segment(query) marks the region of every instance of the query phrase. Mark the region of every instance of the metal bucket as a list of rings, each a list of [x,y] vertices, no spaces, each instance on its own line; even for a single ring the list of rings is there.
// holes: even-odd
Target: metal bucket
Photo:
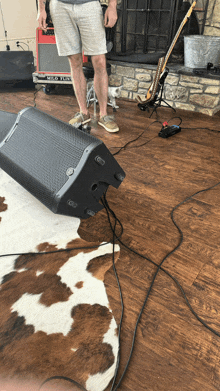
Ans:
[[[220,60],[220,36],[212,36],[194,35],[189,36],[184,36],[184,63],[185,67],[192,68],[206,68],[208,63],[213,63],[213,65],[218,65]]]

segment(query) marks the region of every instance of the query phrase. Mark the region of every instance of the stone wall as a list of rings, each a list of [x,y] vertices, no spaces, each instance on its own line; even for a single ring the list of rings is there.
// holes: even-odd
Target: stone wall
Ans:
[[[204,35],[219,36],[220,36],[220,0],[209,0],[209,4],[208,9],[205,26]]]
[[[168,104],[175,108],[204,113],[211,116],[220,110],[220,76],[212,77],[200,77],[189,72],[186,71],[183,66],[174,65],[169,68],[169,73],[165,81],[163,98],[165,99]],[[109,84],[112,86],[123,86],[121,93],[121,97],[135,100],[138,95],[144,100],[150,86],[154,79],[157,66],[151,65],[117,62],[110,61],[112,72],[109,79]]]
[[[199,112],[209,115],[213,115],[220,110],[220,75],[215,77],[199,77],[186,69],[181,65],[177,65],[171,66],[168,64],[170,71],[165,82],[164,93],[163,97],[172,107]],[[110,85],[115,86],[123,85],[121,93],[121,97],[135,100],[138,94],[144,100],[150,86],[154,79],[156,70],[156,66],[153,65],[128,63],[110,61],[112,70],[110,78]],[[204,35],[220,36],[220,0],[209,0],[209,4],[206,18]],[[205,3],[203,0],[198,0],[196,7],[203,8]],[[102,2],[106,2],[106,0],[99,0]],[[199,17],[199,12],[197,16]]]

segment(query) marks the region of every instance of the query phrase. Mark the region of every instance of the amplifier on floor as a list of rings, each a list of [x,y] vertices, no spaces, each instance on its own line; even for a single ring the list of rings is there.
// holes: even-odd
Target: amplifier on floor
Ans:
[[[125,177],[125,173],[102,141],[89,134],[55,118],[33,107],[22,109],[15,118],[4,112],[0,112],[0,120],[4,125],[4,131],[0,132],[3,136],[0,140],[0,167],[54,213],[77,217],[85,219],[96,214],[104,207],[99,201],[110,184],[117,189]],[[6,133],[7,121],[8,129]]]
[[[36,29],[37,59],[37,73],[50,73],[52,74],[57,73],[66,74],[70,74],[70,67],[68,59],[66,56],[59,56],[57,49],[55,36],[54,32],[54,28],[50,28],[45,32],[38,28]]]
[[[64,74],[69,75],[71,74],[69,62],[67,56],[59,56],[57,51],[56,40],[54,30],[54,28],[50,28],[45,32],[38,28],[36,30],[36,40],[37,62],[37,72],[40,74]],[[83,53],[83,62],[87,62],[88,58]]]

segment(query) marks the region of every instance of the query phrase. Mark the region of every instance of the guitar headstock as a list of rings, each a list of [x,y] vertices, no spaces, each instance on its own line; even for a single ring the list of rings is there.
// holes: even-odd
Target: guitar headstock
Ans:
[[[195,0],[192,4],[187,13],[186,16],[188,19],[190,17],[193,10],[197,2],[197,0]]]

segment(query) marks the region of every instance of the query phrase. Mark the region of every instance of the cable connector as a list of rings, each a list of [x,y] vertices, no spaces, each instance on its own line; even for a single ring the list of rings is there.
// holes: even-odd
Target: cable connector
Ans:
[[[164,128],[168,126],[168,122],[165,121],[162,125],[162,128]]]

